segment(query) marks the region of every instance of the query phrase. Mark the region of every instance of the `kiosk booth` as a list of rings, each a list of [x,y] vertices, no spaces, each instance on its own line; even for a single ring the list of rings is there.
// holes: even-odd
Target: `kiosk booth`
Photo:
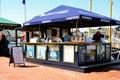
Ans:
[[[29,40],[29,42],[25,42],[26,58],[27,61],[31,61],[32,62],[53,64],[57,65],[66,66],[73,68],[80,69],[83,73],[86,70],[84,66],[92,65],[96,65],[102,63],[106,63],[111,62],[111,44],[109,43],[86,42],[85,37],[81,36],[78,36],[78,28],[83,29],[81,28],[92,26],[90,27],[104,26],[115,25],[119,25],[120,23],[120,21],[110,18],[104,16],[91,12],[81,9],[71,7],[62,5],[58,7],[43,14],[39,16],[37,16],[32,19],[28,21],[23,24],[24,26],[22,27],[28,29],[32,29],[31,35],[32,33],[33,35],[33,30],[38,30],[40,35],[39,38],[45,38],[49,35],[46,34],[48,34],[52,37],[61,37],[61,39],[63,35],[63,31],[67,29],[70,33],[73,28],[76,29],[76,35],[74,36],[72,36],[71,42],[55,42],[54,40],[50,41],[41,41],[37,42],[33,40]],[[80,68],[81,65],[82,67]]]

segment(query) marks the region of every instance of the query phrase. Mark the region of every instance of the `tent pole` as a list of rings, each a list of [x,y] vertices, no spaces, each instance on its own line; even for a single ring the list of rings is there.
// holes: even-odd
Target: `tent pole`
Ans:
[[[90,0],[90,13],[92,10],[92,0]],[[91,30],[89,26],[88,31],[88,37],[90,37]]]
[[[78,20],[77,18],[76,25],[76,35],[78,41]]]
[[[1,16],[1,10],[2,12],[1,7],[1,0],[0,1],[0,18]]]
[[[40,38],[40,23],[39,25],[39,40]]]
[[[109,28],[109,41],[111,44],[111,25]]]
[[[112,18],[112,6],[113,2],[114,1],[110,0],[110,18]],[[109,41],[111,44],[111,27],[110,25],[109,32]]]
[[[17,43],[18,34],[17,36],[18,31],[19,30],[15,29],[15,36],[16,46],[18,46],[18,41]]]

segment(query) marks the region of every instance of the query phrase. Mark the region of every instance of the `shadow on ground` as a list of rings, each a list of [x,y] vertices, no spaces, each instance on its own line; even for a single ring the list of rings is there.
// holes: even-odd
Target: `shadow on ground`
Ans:
[[[14,66],[15,65],[11,65],[11,66],[23,68],[32,68],[37,67],[39,66],[33,65],[24,65],[26,66],[17,64]]]
[[[29,65],[24,65],[26,66],[22,65],[24,66],[19,66],[17,67],[26,68],[32,68],[37,67],[39,66]]]
[[[39,64],[42,65],[52,67],[63,69],[74,71],[79,72],[85,73],[96,72],[107,72],[113,70],[115,70],[120,71],[120,65],[119,64],[106,66],[99,67],[87,69],[88,70],[84,71],[82,69],[74,67],[70,67],[57,65],[47,64]]]
[[[93,67],[92,67],[86,66],[88,67],[82,66],[78,67],[77,65],[76,67],[74,66],[71,67],[68,65],[69,66],[65,65],[67,66],[55,64],[45,63],[41,63],[43,62],[39,63],[36,61],[27,61],[29,62],[40,65],[44,65],[45,66],[57,68],[69,70],[79,72],[85,73],[96,72],[107,72],[113,70],[118,70],[116,71],[120,70],[120,64],[118,62],[114,62],[114,64],[101,65]]]
[[[115,70],[120,71],[120,65],[118,64],[116,65],[114,65],[102,67],[93,69],[92,71],[97,72],[107,72],[113,70]],[[91,70],[90,69],[90,71],[91,71]]]

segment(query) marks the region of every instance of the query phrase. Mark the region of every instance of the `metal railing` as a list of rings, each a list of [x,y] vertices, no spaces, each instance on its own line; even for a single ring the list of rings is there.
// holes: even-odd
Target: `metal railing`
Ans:
[[[111,53],[111,59],[114,60],[119,60],[120,58],[120,42],[112,42],[111,45],[111,50],[112,48]]]

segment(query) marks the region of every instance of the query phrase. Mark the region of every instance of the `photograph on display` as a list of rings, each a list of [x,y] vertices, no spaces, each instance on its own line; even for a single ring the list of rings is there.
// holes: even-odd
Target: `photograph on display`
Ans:
[[[78,39],[79,42],[85,42],[85,40],[86,42],[85,37],[81,37],[81,35]]]
[[[80,35],[80,37],[72,36],[71,39],[72,42],[77,42],[75,41],[81,42],[85,42],[85,37],[81,37]]]
[[[27,45],[27,57],[30,58],[34,58],[34,45]]]
[[[63,61],[65,62],[74,63],[74,45],[64,45],[63,48]]]
[[[59,61],[59,56],[60,52],[59,49],[59,45],[48,45],[49,50],[48,53],[48,60]]]
[[[71,38],[71,42],[76,42],[77,41],[77,37],[72,36]]]
[[[87,56],[86,54],[87,58],[87,62],[95,62],[96,60],[96,45],[87,45]]]
[[[105,45],[97,45],[97,61],[104,61],[105,59]]]
[[[38,59],[44,59],[45,61],[46,55],[47,46],[43,45],[37,45],[37,49],[36,52],[37,50],[36,54],[37,52],[36,57]]]
[[[110,52],[111,54],[110,50],[111,46],[110,45],[106,45],[106,60],[110,60],[111,59],[110,56],[111,58]]]
[[[80,45],[79,48],[79,63],[85,63],[86,61],[86,46],[84,45]]]

